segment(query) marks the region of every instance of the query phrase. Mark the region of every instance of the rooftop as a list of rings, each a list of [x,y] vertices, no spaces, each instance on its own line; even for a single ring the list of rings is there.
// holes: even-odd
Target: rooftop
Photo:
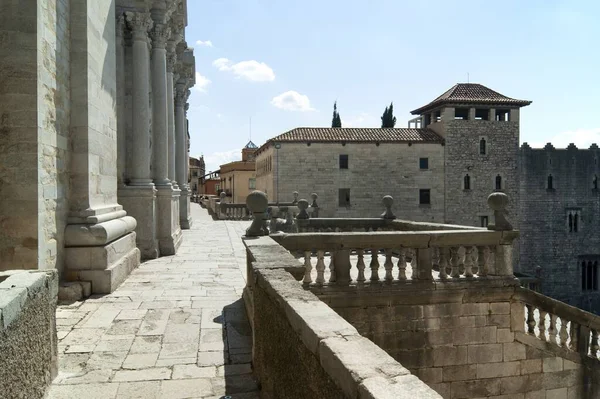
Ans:
[[[476,104],[498,104],[510,106],[516,106],[520,107],[529,105],[532,101],[515,99],[505,96],[480,84],[474,83],[458,83],[428,104],[412,111],[411,114],[421,114],[443,104],[467,103]]]
[[[430,129],[404,128],[342,128],[314,127],[299,127],[284,133],[268,141],[273,142],[410,142],[439,143],[443,142],[443,138]]]

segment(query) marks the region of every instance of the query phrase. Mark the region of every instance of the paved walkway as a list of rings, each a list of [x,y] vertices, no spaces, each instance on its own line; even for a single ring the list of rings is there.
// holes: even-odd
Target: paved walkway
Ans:
[[[76,398],[95,399],[128,398],[215,398],[229,397],[236,399],[258,398],[257,385],[251,371],[251,334],[241,298],[242,290],[245,284],[245,251],[240,238],[249,222],[215,221],[197,204],[192,204],[193,228],[185,231],[182,245],[176,255],[145,262],[112,294],[104,296],[94,296],[82,302],[61,306],[57,309],[57,323],[59,343],[59,374],[49,392],[48,399]]]

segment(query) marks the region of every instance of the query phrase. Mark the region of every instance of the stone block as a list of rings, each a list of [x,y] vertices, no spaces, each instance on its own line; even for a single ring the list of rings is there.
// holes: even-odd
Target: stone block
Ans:
[[[554,372],[563,370],[563,359],[560,357],[549,357],[542,359],[542,368],[544,373]]]
[[[502,361],[503,357],[503,344],[485,344],[481,345],[470,345],[468,348],[468,363],[497,363]]]
[[[499,328],[510,328],[510,315],[506,314],[492,314],[487,317],[487,320],[488,318],[487,324],[492,326],[496,326]]]
[[[511,310],[511,304],[508,302],[497,302],[495,303],[491,303],[490,306],[490,314],[493,315],[501,315],[499,314],[509,315]]]
[[[500,395],[501,391],[499,379],[493,379],[489,380],[458,381],[451,383],[451,390],[452,398],[479,398],[490,397]]]
[[[449,366],[443,367],[442,378],[443,382],[461,381],[468,380],[472,380],[477,378],[477,365],[458,365],[456,366]]]
[[[422,368],[411,370],[412,374],[413,374],[429,385],[442,382],[442,371],[443,369],[439,367],[433,368]]]
[[[526,352],[525,345],[517,342],[510,343],[503,343],[503,354],[504,362],[509,362],[518,360],[522,360],[526,359]]]
[[[461,314],[465,316],[472,315],[489,315],[490,305],[489,303],[464,303],[461,308]]]
[[[584,380],[584,373],[580,370],[565,370],[567,371],[548,372],[544,372],[543,377],[543,385],[545,389],[555,389],[565,387],[575,386],[582,383]]]
[[[477,379],[496,378],[520,375],[521,371],[521,367],[520,362],[503,362],[501,363],[497,363],[477,364]]]
[[[438,347],[433,350],[433,365],[437,367],[455,365],[460,365],[467,364],[468,352],[467,346],[441,346],[443,347]]]
[[[544,388],[541,374],[531,374],[527,375],[507,377],[499,379],[501,386],[501,394],[514,394],[523,393],[531,391],[535,391]]]
[[[565,388],[560,388],[556,389],[546,390],[546,399],[568,399],[568,390],[565,386]]]
[[[382,377],[374,377],[364,380],[360,385],[358,391],[358,398],[363,399],[410,399],[416,397],[426,399],[437,399],[442,397],[439,394],[413,375],[405,375],[389,379]]]
[[[453,330],[453,342],[455,345],[496,343],[496,333],[497,327],[493,326],[488,326],[484,327],[478,327],[458,329]]]
[[[6,329],[16,320],[20,317],[22,308],[27,300],[27,287],[16,287],[9,289],[5,288],[0,290],[0,311],[1,325],[2,329]],[[10,284],[11,278],[9,278],[1,284]]]
[[[68,272],[68,279],[89,281],[92,285],[92,293],[97,294],[106,294],[111,293],[118,288],[118,287],[140,263],[140,251],[134,247],[128,254],[112,265],[108,265],[106,269],[102,270],[81,270]]]
[[[541,358],[539,359],[535,359],[521,360],[521,372],[523,375],[528,374],[532,374],[541,373],[542,371],[542,360]]]
[[[525,308],[522,302],[515,302],[510,304],[511,308],[510,314],[511,316],[511,330],[514,332],[525,332]]]
[[[514,333],[508,329],[498,328],[497,331],[497,342],[500,343],[510,343],[514,341]]]

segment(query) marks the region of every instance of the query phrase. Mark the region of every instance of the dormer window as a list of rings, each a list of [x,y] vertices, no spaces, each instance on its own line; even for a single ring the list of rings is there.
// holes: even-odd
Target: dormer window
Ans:
[[[479,144],[480,150],[479,150],[481,155],[486,155],[487,150],[486,143],[487,145],[485,138],[481,138]]]

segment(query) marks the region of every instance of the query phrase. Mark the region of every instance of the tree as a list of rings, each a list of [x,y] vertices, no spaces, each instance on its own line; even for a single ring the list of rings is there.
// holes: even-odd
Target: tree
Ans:
[[[386,107],[383,114],[381,118],[382,123],[381,127],[384,128],[394,128],[396,123],[396,118],[393,114],[393,102],[392,102],[389,107]]]
[[[334,102],[333,116],[332,121],[332,128],[341,128],[342,126],[342,124],[340,116],[338,111],[337,110],[337,102]]]

